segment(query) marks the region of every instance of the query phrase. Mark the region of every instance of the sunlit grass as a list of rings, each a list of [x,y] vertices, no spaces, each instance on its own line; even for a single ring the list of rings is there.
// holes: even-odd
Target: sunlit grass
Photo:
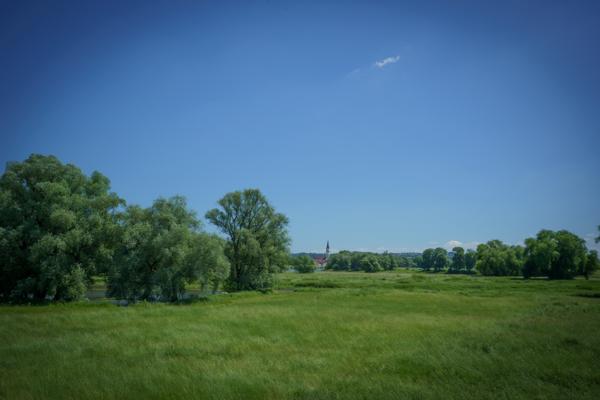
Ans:
[[[212,296],[209,300],[185,305],[143,304],[125,307],[99,302],[43,306],[0,306],[0,398],[12,399],[159,398],[307,398],[371,399],[392,398],[598,398],[600,394],[600,297],[600,280],[555,281],[440,275],[405,271],[378,274],[352,273],[281,274],[277,278],[277,288],[272,294],[246,293]]]

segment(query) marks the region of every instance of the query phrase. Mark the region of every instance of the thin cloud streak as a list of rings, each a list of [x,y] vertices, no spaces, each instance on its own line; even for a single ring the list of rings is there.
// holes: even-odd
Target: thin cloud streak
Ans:
[[[395,55],[397,56],[388,57],[381,60],[375,62],[374,65],[374,66],[378,68],[382,68],[386,66],[386,65],[393,64],[399,61],[400,57],[399,55]]]

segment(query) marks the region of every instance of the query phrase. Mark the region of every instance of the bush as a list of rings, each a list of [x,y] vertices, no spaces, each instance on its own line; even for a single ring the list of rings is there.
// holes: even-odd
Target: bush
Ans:
[[[594,256],[591,254],[587,255],[587,249],[585,245],[585,241],[574,234],[565,230],[558,231],[542,230],[536,236],[536,238],[528,238],[525,242],[526,245],[525,250],[526,261],[523,270],[523,274],[526,278],[534,276],[546,276],[552,279],[568,279],[573,277],[578,274],[589,275],[589,269],[593,270],[594,261],[591,261],[588,268],[588,258]]]
[[[297,272],[302,273],[311,273],[316,270],[316,266],[314,260],[310,257],[306,255],[301,255],[303,256],[292,257],[292,266]]]
[[[366,256],[362,261],[362,270],[366,272],[371,272],[369,273],[383,271],[383,269],[378,261],[376,257],[370,256]]]
[[[386,252],[381,254],[380,253],[362,252],[339,251],[341,252],[332,255],[328,260],[326,268],[338,271],[354,271],[377,272],[385,270],[393,270],[400,267],[409,267],[415,264],[406,258],[391,254]]]
[[[480,244],[477,248],[477,257],[476,268],[482,275],[493,276],[512,276],[521,274],[523,263],[523,248],[520,246],[509,246],[503,243],[499,240],[492,240],[484,244]]]

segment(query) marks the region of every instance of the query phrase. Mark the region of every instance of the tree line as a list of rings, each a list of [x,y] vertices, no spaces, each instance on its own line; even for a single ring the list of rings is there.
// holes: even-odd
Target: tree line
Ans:
[[[535,277],[547,277],[551,279],[569,279],[579,275],[587,278],[600,267],[597,250],[588,250],[584,240],[571,232],[564,230],[557,231],[541,230],[535,237],[525,239],[524,246],[516,245],[508,245],[499,240],[493,240],[478,245],[476,251],[470,250],[466,251],[461,247],[453,247],[453,256],[449,257],[444,248],[426,249],[421,256],[416,260],[417,266],[427,271],[455,273],[472,273],[476,271],[482,275],[489,276],[514,276],[521,275],[526,278]],[[595,240],[600,243],[600,235]]]
[[[203,231],[201,222],[188,206],[184,197],[157,198],[149,208],[129,204],[110,189],[110,180],[97,171],[87,177],[77,166],[62,163],[56,157],[33,154],[23,162],[9,163],[0,179],[0,301],[74,300],[82,297],[96,275],[106,276],[108,295],[129,300],[181,300],[188,284],[197,283],[203,288],[215,291],[221,287],[227,290],[267,290],[272,284],[271,274],[286,267],[288,257],[287,218],[273,208],[258,189],[250,189],[228,193],[218,201],[218,207],[207,212],[206,219],[216,226],[227,239]]]
[[[359,271],[372,272],[387,271],[399,268],[406,268],[415,267],[416,265],[412,259],[391,254],[387,252],[382,253],[364,252],[354,252],[345,250],[331,255],[326,265],[326,269],[337,271]]]
[[[428,248],[417,257],[405,257],[386,252],[382,253],[348,251],[344,250],[330,256],[325,268],[334,271],[353,271],[376,272],[393,270],[397,268],[419,268],[428,272],[445,272],[451,274],[479,274],[487,276],[516,276],[521,275],[526,278],[542,276],[552,279],[568,279],[580,275],[587,277],[600,267],[597,250],[588,250],[583,239],[572,233],[565,230],[556,231],[542,230],[533,238],[525,239],[525,246],[515,245],[508,245],[499,240],[492,240],[477,246],[476,250],[453,247],[451,254],[443,248]],[[311,257],[304,255],[292,257],[290,264],[297,272],[315,272],[315,264]],[[600,235],[595,240],[600,243]]]

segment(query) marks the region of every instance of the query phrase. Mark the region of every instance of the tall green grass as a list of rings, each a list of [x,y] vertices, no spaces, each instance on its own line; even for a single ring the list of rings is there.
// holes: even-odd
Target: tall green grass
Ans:
[[[103,301],[61,305],[0,307],[0,398],[23,399],[149,398],[154,399],[254,399],[441,399],[600,398],[600,297],[600,280],[557,281],[441,275],[410,272],[394,272],[373,274],[353,273],[280,274],[273,294],[245,293],[219,295],[187,305],[143,304],[121,308]]]

